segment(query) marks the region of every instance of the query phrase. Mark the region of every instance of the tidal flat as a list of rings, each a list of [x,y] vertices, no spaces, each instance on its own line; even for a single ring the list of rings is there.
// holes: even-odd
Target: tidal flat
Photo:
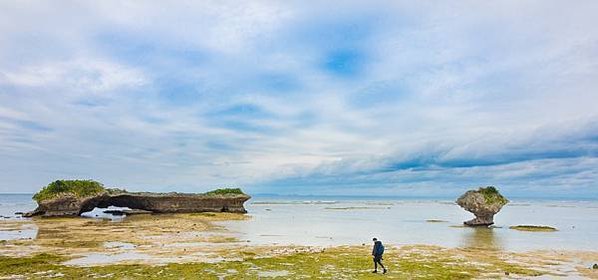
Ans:
[[[18,239],[6,240],[0,250],[0,255],[15,256],[48,253],[64,256],[79,256],[84,257],[93,253],[104,253],[108,256],[113,256],[119,253],[135,253],[139,256],[154,256],[150,257],[129,258],[133,260],[142,259],[146,262],[167,262],[179,259],[183,257],[194,258],[196,253],[204,260],[209,260],[212,252],[224,246],[213,246],[220,244],[236,244],[240,242],[223,227],[214,224],[215,221],[232,221],[248,218],[244,215],[225,213],[198,213],[191,214],[136,215],[117,220],[78,217],[72,218],[40,218],[0,221],[0,228],[9,229],[2,232],[22,232],[27,229],[36,229],[35,237],[22,237]],[[125,259],[120,262],[129,261]]]
[[[224,221],[232,222],[252,219],[248,215],[219,213],[203,213],[199,214],[172,214],[131,216],[117,221],[102,219],[78,218],[39,218],[23,220],[7,220],[0,222],[0,227],[4,230],[16,231],[33,228],[37,229],[36,237],[2,241],[0,248],[0,279],[9,279],[190,279],[378,279],[382,277],[390,279],[472,279],[503,278],[512,279],[540,277],[577,277],[598,278],[598,271],[589,268],[590,263],[598,259],[598,252],[558,251],[509,252],[499,249],[484,241],[489,229],[480,232],[480,242],[467,247],[449,248],[440,246],[418,245],[387,246],[384,261],[389,270],[387,275],[371,274],[370,244],[343,246],[253,245],[219,224]]]
[[[35,208],[28,195],[19,202],[12,198],[0,202],[0,212],[5,218],[0,219],[0,279],[304,279],[376,279],[384,277],[391,279],[549,279],[561,277],[565,279],[598,279],[598,270],[590,269],[598,260],[598,251],[592,245],[598,236],[598,222],[594,217],[596,202],[556,202],[520,201],[506,206],[496,218],[496,225],[491,228],[470,228],[461,224],[472,216],[450,201],[389,200],[317,198],[302,199],[294,198],[256,198],[246,203],[249,214],[214,213],[138,215],[119,217],[104,215],[102,210],[71,218],[21,218],[12,213]],[[374,235],[384,241],[386,249],[384,262],[389,269],[388,275],[372,274],[371,239]],[[535,232],[511,230],[514,225],[549,225],[560,229],[554,232]]]

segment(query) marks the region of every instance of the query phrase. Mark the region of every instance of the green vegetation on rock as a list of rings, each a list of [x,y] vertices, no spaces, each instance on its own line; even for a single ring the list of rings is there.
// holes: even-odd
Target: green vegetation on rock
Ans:
[[[557,231],[557,229],[553,227],[547,226],[527,225],[516,225],[518,226],[514,226],[508,227],[511,229],[523,231],[542,232],[552,232]]]
[[[245,195],[245,193],[239,188],[220,188],[222,189],[218,189],[211,191],[207,192],[206,195]]]
[[[39,202],[57,197],[63,194],[72,194],[78,197],[87,197],[95,195],[101,193],[105,191],[105,189],[101,183],[91,180],[56,180],[43,188],[32,197],[39,203]]]
[[[508,203],[508,201],[505,197],[501,195],[497,189],[493,186],[489,186],[485,187],[478,188],[478,192],[482,194],[483,195],[486,202],[486,203],[491,204],[495,204],[495,203],[503,205]]]
[[[46,200],[51,199],[67,194],[71,194],[81,198],[93,196],[104,192],[111,195],[116,195],[126,193],[128,192],[124,189],[112,188],[106,188],[99,182],[91,180],[57,180],[44,187],[32,197],[38,203]],[[213,196],[242,195],[246,194],[239,188],[222,188],[210,191],[204,195]]]

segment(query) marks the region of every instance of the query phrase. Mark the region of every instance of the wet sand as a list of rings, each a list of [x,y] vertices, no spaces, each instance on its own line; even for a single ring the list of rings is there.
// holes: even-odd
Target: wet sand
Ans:
[[[252,219],[247,215],[216,213],[196,214],[142,215],[128,217],[119,221],[84,218],[41,218],[22,220],[5,220],[0,222],[0,230],[4,232],[36,231],[36,236],[2,241],[0,248],[3,263],[17,264],[1,269],[0,278],[42,278],[60,273],[59,277],[114,278],[143,278],[151,276],[159,268],[170,275],[162,278],[185,279],[247,279],[270,278],[290,279],[309,278],[334,279],[366,279],[376,276],[371,274],[370,244],[346,246],[305,246],[253,244],[221,225],[223,221],[230,222]],[[385,276],[391,279],[410,279],[415,274],[424,279],[453,278],[529,278],[533,277],[598,278],[598,271],[588,268],[598,260],[598,251],[586,251],[538,250],[522,252],[506,252],[496,243],[491,229],[474,230],[468,245],[454,248],[426,245],[388,245],[384,260],[392,272]],[[206,278],[194,278],[191,273],[202,273]],[[107,270],[118,271],[111,275]]]
[[[245,215],[222,213],[198,213],[189,214],[134,215],[120,220],[83,218],[41,218],[0,221],[0,228],[4,232],[13,232],[15,236],[28,230],[35,232],[34,236],[24,235],[17,239],[5,240],[0,248],[0,255],[10,256],[27,255],[42,253],[49,253],[72,257],[77,256],[83,257],[90,256],[88,261],[81,261],[86,264],[95,264],[94,258],[100,263],[105,264],[101,256],[106,255],[108,259],[115,259],[119,263],[131,261],[152,262],[159,263],[177,261],[183,258],[194,260],[209,260],[212,252],[216,252],[226,244],[233,245],[241,242],[223,227],[214,224],[215,221],[248,219]],[[126,254],[118,258],[119,254]]]

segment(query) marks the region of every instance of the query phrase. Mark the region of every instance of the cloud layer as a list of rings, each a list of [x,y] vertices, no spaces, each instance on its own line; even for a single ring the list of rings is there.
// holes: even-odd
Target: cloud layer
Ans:
[[[57,178],[94,178],[112,186],[159,191],[202,191],[220,185],[242,185],[252,192],[319,194],[454,195],[472,186],[495,184],[512,196],[598,196],[598,34],[595,1],[582,1],[572,5],[565,1],[531,1],[415,3],[411,1],[346,2],[342,5],[300,1],[177,1],[168,7],[159,2],[129,1],[63,2],[4,1],[0,5],[0,192],[31,192]]]

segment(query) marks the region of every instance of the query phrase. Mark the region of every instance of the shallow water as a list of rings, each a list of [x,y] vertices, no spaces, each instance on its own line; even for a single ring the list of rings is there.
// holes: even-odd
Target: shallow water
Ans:
[[[453,247],[480,247],[519,251],[543,249],[558,250],[597,250],[595,242],[598,238],[598,201],[533,201],[515,200],[503,208],[495,218],[496,228],[469,228],[461,226],[463,221],[471,218],[472,214],[463,210],[450,200],[426,200],[354,198],[314,198],[304,199],[296,197],[256,197],[245,204],[251,218],[247,220],[218,222],[247,244],[264,245],[294,245],[325,246],[370,244],[372,237],[377,237],[389,245],[426,244]],[[12,195],[0,194],[0,215],[7,218],[0,219],[22,219],[14,212],[26,212],[34,209],[36,205],[31,199],[31,195]],[[7,229],[0,227],[0,240],[35,238],[37,233],[35,228]],[[507,227],[521,224],[546,225],[558,228],[558,232],[523,232],[510,229]],[[109,218],[116,222],[124,217],[106,214],[97,209],[86,216],[94,218]]]
[[[148,261],[153,259],[153,257],[149,255],[131,251],[130,252],[114,253],[110,254],[98,253],[92,253],[80,258],[76,258],[63,263],[69,265],[77,265],[81,266],[90,265],[102,265],[118,263],[126,261]]]
[[[32,200],[32,194],[0,194],[0,219],[17,219],[21,216],[14,213],[18,212],[26,212],[34,210],[37,204]]]
[[[125,214],[121,215],[115,215],[107,213],[104,213],[105,210],[130,210],[130,208],[126,207],[120,207],[110,206],[107,208],[95,208],[91,211],[82,213],[81,215],[82,217],[91,218],[104,219],[108,219],[114,221],[119,221],[127,217]]]
[[[250,241],[251,244],[274,244],[319,245],[324,246],[370,244],[372,237],[377,237],[387,244],[399,245],[412,244],[426,244],[453,247],[482,247],[518,251],[543,249],[596,250],[595,243],[598,238],[598,202],[578,201],[515,201],[505,207],[495,218],[496,228],[474,228],[462,227],[462,222],[473,217],[471,213],[465,211],[450,200],[351,200],[341,199],[331,202],[328,197],[325,204],[312,201],[293,200],[288,198],[258,198],[250,200],[246,205],[252,219],[243,221],[230,221],[220,223],[238,234],[239,238]],[[559,228],[558,232],[523,232],[510,229],[507,227],[521,224],[547,225]],[[432,222],[426,220],[440,220]]]

